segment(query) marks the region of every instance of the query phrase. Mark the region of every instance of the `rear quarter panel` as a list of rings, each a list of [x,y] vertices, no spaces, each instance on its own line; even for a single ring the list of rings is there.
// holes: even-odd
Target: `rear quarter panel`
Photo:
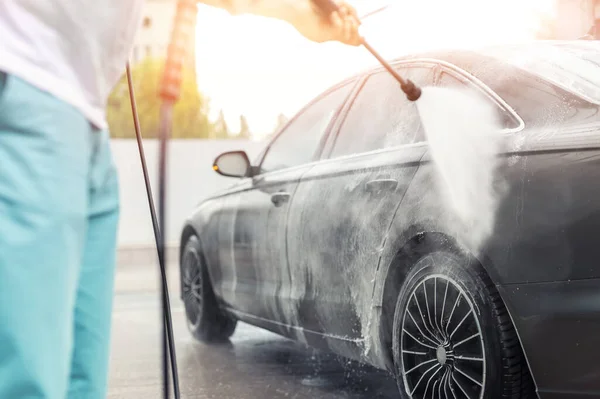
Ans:
[[[495,213],[492,233],[475,246],[470,239],[471,230],[463,227],[440,192],[430,155],[426,154],[396,214],[382,258],[382,265],[388,265],[401,247],[417,232],[440,232],[454,238],[468,251],[479,258],[497,284],[555,281],[600,277],[600,247],[595,236],[600,232],[600,169],[600,129],[556,134],[539,132],[525,137],[518,134],[506,136],[504,144],[505,152],[501,154],[496,175],[499,199]]]
[[[574,377],[571,384],[563,384],[556,378],[541,378],[561,373],[554,371],[550,373],[541,366],[549,364],[564,375],[577,364],[578,359],[564,355],[573,352],[571,347],[575,338],[588,349],[600,342],[589,330],[590,323],[600,328],[600,312],[597,307],[584,302],[591,296],[582,296],[581,309],[572,309],[573,315],[585,314],[586,323],[577,322],[571,315],[561,318],[561,330],[570,329],[570,334],[563,334],[561,340],[552,340],[552,348],[544,346],[544,336],[550,333],[547,321],[554,317],[543,303],[523,295],[523,287],[529,284],[595,279],[600,278],[600,183],[600,129],[596,126],[556,132],[543,131],[506,135],[497,175],[497,182],[503,189],[494,217],[493,232],[478,247],[470,244],[468,229],[463,229],[440,193],[430,157],[426,154],[405,196],[390,230],[386,246],[382,254],[374,296],[375,312],[381,314],[384,298],[385,282],[394,259],[405,245],[419,233],[438,232],[459,244],[465,250],[478,258],[500,290],[518,332],[528,332],[520,337],[526,356],[537,356],[530,364],[539,389],[549,391],[561,385],[575,392],[577,385]],[[385,342],[373,342],[374,354],[385,355]],[[596,369],[589,363],[587,367],[577,367],[578,372],[596,373]],[[373,331],[372,337],[377,341],[382,338]],[[395,267],[410,268],[410,263]],[[534,326],[548,326],[542,329]]]

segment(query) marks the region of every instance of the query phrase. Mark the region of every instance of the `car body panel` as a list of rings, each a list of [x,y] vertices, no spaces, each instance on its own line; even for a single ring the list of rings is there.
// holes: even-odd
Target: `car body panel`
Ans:
[[[307,330],[350,340],[363,339],[368,328],[374,278],[381,250],[384,244],[387,230],[424,152],[424,146],[417,145],[389,151],[347,157],[317,164],[303,176],[293,200],[290,210],[287,245],[293,289],[291,307],[299,312],[296,324]]]
[[[589,397],[600,397],[600,333],[600,279],[576,280],[534,284],[514,284],[499,286],[500,292],[508,308],[526,353],[541,399],[565,399]]]
[[[594,232],[600,224],[600,204],[593,199],[600,198],[600,186],[592,182],[600,180],[600,149],[597,144],[600,131],[596,128],[587,132],[574,133],[570,140],[566,137],[542,138],[531,140],[529,144],[521,143],[520,151],[504,153],[500,176],[504,176],[507,190],[497,212],[494,234],[478,249],[465,246],[465,250],[477,257],[497,285],[525,287],[564,281],[584,281],[600,277],[600,269],[597,265],[600,251]],[[387,310],[388,317],[393,310],[385,309],[385,284],[395,257],[410,240],[422,233],[437,232],[447,237],[461,237],[448,213],[447,207],[434,192],[425,192],[419,187],[433,187],[434,172],[427,153],[399,208],[380,262],[373,302],[373,318],[381,323]],[[527,359],[538,359],[538,341],[546,330],[533,330],[520,338]],[[370,362],[382,362],[381,357],[385,355],[387,342],[374,331],[370,334],[372,352],[366,354]],[[574,367],[576,358],[578,370],[596,370],[598,349],[593,356],[565,359],[564,368]],[[534,376],[547,374],[561,368],[554,363],[530,361],[531,370]],[[550,391],[557,389],[554,378],[535,380],[539,389]],[[553,341],[555,349],[570,345],[570,339],[564,337],[563,343]],[[596,342],[594,330],[588,329],[587,341]],[[513,318],[519,316],[512,313],[523,304],[519,301],[517,306],[508,306]],[[506,302],[514,301],[503,289],[500,294]],[[525,321],[515,321],[518,333]],[[596,323],[600,323],[600,313],[595,313]],[[580,330],[578,339],[582,339],[586,331]],[[514,142],[514,137],[509,136],[507,145]],[[593,319],[594,313],[586,311],[589,318]],[[386,368],[392,367],[388,356]],[[559,150],[562,139],[566,144]]]
[[[300,178],[311,166],[306,166],[257,176],[252,179],[252,189],[242,193],[235,223],[235,231],[241,233],[234,244],[235,264],[240,285],[241,279],[252,294],[253,309],[237,301],[231,305],[235,308],[261,318],[278,321],[283,325],[294,325],[286,312],[288,308],[287,299],[291,290],[286,245],[287,221],[289,207]],[[272,199],[289,196],[287,200],[283,200],[276,206]],[[250,298],[239,299],[243,302]]]
[[[472,253],[482,252],[491,264],[488,271],[499,284],[551,281],[600,277],[600,269],[590,263],[600,255],[600,248],[591,245],[587,237],[591,227],[600,225],[599,208],[591,199],[600,197],[600,187],[591,183],[600,177],[600,129],[561,138],[569,141],[570,148],[560,149],[560,137],[532,138],[521,142],[518,137],[506,135],[506,147],[510,150],[501,155],[498,177],[504,188],[495,218],[495,233],[478,248],[470,247]],[[400,231],[397,246],[401,246],[412,237],[401,238],[408,227],[418,226],[425,231],[435,231],[448,232],[450,236],[462,238],[466,246],[469,232],[457,230],[458,222],[452,220],[451,211],[434,189],[432,194],[423,191],[422,187],[435,187],[435,172],[432,167],[430,155],[426,154],[398,212],[398,225],[394,224],[394,229]],[[523,267],[534,262],[544,264],[543,268]],[[393,257],[394,249],[390,249],[390,254],[384,257],[382,264]],[[514,149],[515,141],[519,142],[518,151]]]
[[[220,223],[224,205],[220,197],[214,197],[205,200],[196,207],[184,224],[184,229],[181,237],[182,243],[185,243],[190,234],[194,234],[201,238],[200,243],[202,247],[204,257],[208,265],[215,265],[219,263],[219,244],[217,231],[221,228]],[[210,276],[217,281],[220,281],[220,270],[214,270],[217,274]]]

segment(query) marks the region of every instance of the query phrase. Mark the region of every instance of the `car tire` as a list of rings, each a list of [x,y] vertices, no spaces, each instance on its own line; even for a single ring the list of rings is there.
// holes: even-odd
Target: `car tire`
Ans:
[[[451,252],[433,252],[421,257],[409,271],[396,302],[393,329],[393,359],[396,378],[401,397],[406,399],[437,398],[501,399],[509,398],[513,399],[534,397],[533,384],[517,334],[504,304],[496,288],[481,265],[473,259]]]
[[[196,236],[190,236],[182,252],[180,265],[182,294],[188,327],[193,336],[201,342],[210,343],[225,342],[233,333],[237,324],[237,320],[222,310],[214,293],[199,240]]]

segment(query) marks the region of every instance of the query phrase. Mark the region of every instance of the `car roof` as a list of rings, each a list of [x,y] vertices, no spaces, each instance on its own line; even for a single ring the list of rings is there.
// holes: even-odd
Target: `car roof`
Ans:
[[[483,46],[447,48],[422,52],[416,52],[397,57],[392,58],[387,61],[391,64],[394,64],[407,61],[421,59],[426,59],[445,60],[455,58],[460,55],[471,56],[480,56],[484,57],[492,53],[496,49],[500,50],[510,48],[517,50],[521,49],[524,50],[534,47],[542,48],[550,46],[555,47],[565,47],[574,50],[596,51],[600,52],[600,41],[580,40],[540,40],[538,41],[533,41],[514,43],[487,45]],[[354,75],[346,80],[352,79],[379,70],[383,67],[379,65],[375,65],[367,68]]]

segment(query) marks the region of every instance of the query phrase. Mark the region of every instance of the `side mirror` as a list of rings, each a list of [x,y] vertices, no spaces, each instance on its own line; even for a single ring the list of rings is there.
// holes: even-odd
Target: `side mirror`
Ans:
[[[237,178],[248,177],[251,175],[252,168],[247,154],[243,151],[234,151],[232,152],[227,152],[220,155],[216,158],[213,164],[213,170],[224,176],[231,177],[239,177]]]

